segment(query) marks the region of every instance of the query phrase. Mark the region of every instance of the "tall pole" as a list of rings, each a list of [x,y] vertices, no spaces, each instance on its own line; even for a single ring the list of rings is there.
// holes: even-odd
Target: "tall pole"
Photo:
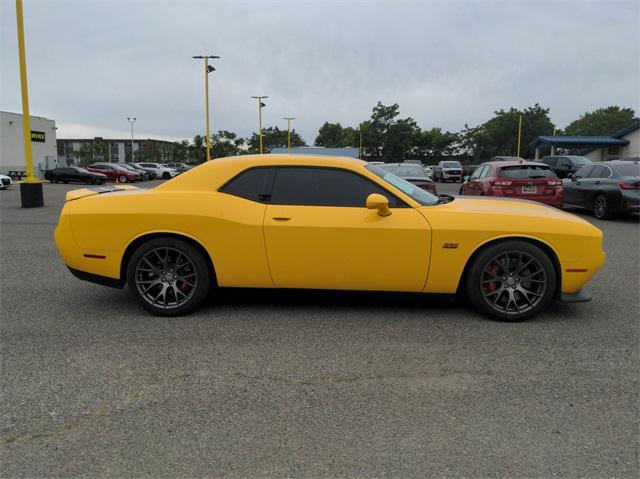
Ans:
[[[24,33],[22,0],[16,0],[17,29],[18,37],[19,58],[23,116],[23,135],[25,151],[26,175],[26,182],[35,182],[35,178],[33,172],[33,164],[29,107],[28,96],[27,74],[26,61],[26,53]]]
[[[288,153],[291,154],[291,121],[295,119],[295,117],[284,117],[283,119],[287,120],[288,124]]]
[[[134,163],[134,158],[133,147],[134,143],[133,124],[135,123],[136,119],[135,117],[128,117],[127,120],[129,121],[131,129],[131,157],[130,161]]]
[[[551,149],[551,155],[552,157],[555,153],[555,150],[554,145],[552,142]],[[554,127],[553,133],[553,137],[557,136],[556,135],[556,128]]]
[[[259,121],[259,153],[263,155],[263,148],[262,127],[262,110],[263,106],[265,106],[262,102],[262,100],[268,98],[268,96],[252,96],[252,98],[256,98],[258,103]]]
[[[213,66],[209,66],[208,62],[209,58],[214,59],[219,59],[219,56],[211,55],[206,55],[202,56],[193,56],[194,59],[204,59],[205,91],[205,100],[206,132],[205,140],[206,144],[206,160],[209,161],[211,160],[211,145],[210,124],[209,101],[209,89],[208,74],[216,70]]]
[[[519,118],[518,134],[517,147],[517,157],[520,157],[521,138],[522,130],[522,115],[520,115]]]

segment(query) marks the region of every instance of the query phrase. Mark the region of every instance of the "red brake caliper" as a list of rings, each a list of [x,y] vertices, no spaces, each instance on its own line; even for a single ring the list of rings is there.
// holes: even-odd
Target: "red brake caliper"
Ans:
[[[487,289],[488,287],[489,292],[494,292],[497,288],[497,283],[494,282],[488,283]],[[497,275],[498,269],[498,265],[494,265],[489,271],[489,273],[493,275]]]

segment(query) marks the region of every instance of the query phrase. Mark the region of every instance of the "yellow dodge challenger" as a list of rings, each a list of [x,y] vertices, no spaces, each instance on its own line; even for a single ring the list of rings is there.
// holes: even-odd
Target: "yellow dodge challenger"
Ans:
[[[605,262],[601,231],[584,220],[548,206],[522,200],[436,196],[372,164],[350,158],[283,155],[226,157],[205,163],[148,191],[125,185],[108,188],[86,188],[69,192],[55,232],[56,245],[72,273],[80,279],[121,288],[126,284],[139,303],[154,315],[179,316],[195,310],[215,287],[288,288],[446,293],[464,296],[480,312],[498,320],[513,321],[526,319],[545,309],[553,299],[576,302],[590,299],[583,287]]]

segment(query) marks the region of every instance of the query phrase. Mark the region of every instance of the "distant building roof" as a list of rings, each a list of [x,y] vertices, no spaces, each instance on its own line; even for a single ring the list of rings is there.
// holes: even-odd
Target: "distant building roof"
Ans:
[[[306,146],[304,147],[291,147],[291,154],[304,155],[317,155],[340,156],[344,156],[354,158],[359,158],[359,149],[355,147],[330,148],[311,146]],[[282,148],[278,147],[271,150],[271,154],[285,154],[289,153],[288,147]]]
[[[587,151],[600,147],[619,146],[625,146],[630,142],[621,138],[640,128],[640,122],[636,121],[629,126],[609,136],[540,136],[533,140],[528,146],[535,148],[542,146],[571,147],[581,147],[590,148]]]

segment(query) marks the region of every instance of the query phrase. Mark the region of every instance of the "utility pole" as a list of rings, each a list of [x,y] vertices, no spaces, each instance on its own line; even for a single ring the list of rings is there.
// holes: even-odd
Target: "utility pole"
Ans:
[[[18,49],[20,72],[22,104],[23,128],[23,135],[25,154],[26,180],[20,183],[21,201],[22,208],[39,207],[44,205],[42,182],[37,181],[34,177],[32,147],[28,93],[25,38],[24,33],[23,6],[22,0],[16,0],[16,14],[18,41]]]
[[[211,156],[211,144],[210,125],[209,102],[209,88],[208,75],[214,71],[216,71],[214,67],[209,65],[208,62],[209,58],[214,59],[219,59],[219,56],[211,55],[205,55],[203,56],[193,56],[194,59],[204,59],[205,90],[205,104],[206,126],[206,160],[210,162]]]
[[[259,120],[259,153],[263,155],[263,149],[262,128],[262,108],[266,106],[262,101],[262,100],[270,97],[266,96],[253,96],[250,98],[254,98],[257,99],[258,104]]]
[[[520,157],[521,138],[522,132],[522,115],[520,115],[519,118],[518,134],[517,147],[517,152],[516,156],[519,157]]]
[[[553,143],[552,142],[551,149],[551,156],[554,156],[555,152],[555,148]],[[557,136],[556,135],[556,128],[554,127],[553,133],[553,137]]]
[[[291,154],[291,121],[295,119],[295,117],[284,117],[283,119],[287,120],[288,126],[288,153]]]
[[[131,131],[131,157],[130,162],[134,162],[134,156],[133,149],[134,141],[133,126],[137,118],[133,117],[127,117],[128,122],[130,123]],[[126,154],[125,156],[125,162],[126,160]]]

